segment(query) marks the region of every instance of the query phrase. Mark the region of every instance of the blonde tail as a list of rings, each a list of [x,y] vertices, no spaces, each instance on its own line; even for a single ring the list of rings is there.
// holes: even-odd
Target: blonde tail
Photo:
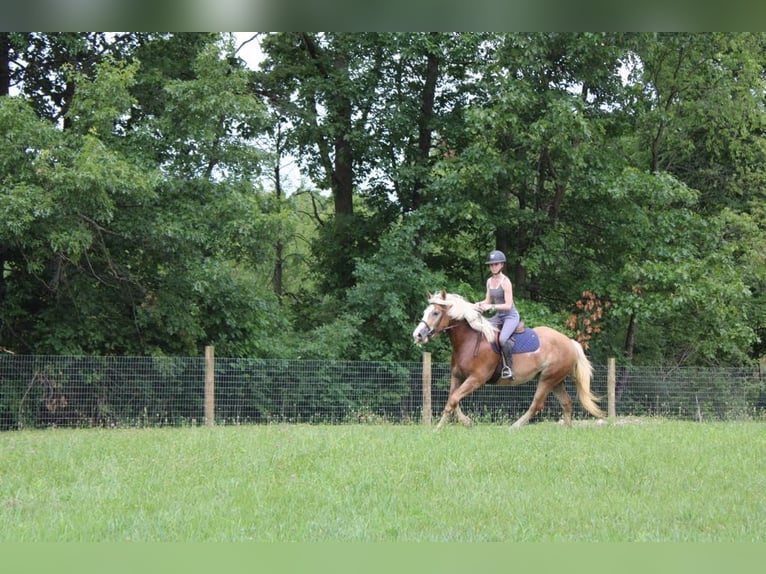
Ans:
[[[593,371],[592,366],[585,354],[583,348],[579,342],[572,340],[576,352],[577,358],[575,366],[573,370],[573,377],[576,384],[578,400],[589,413],[595,417],[600,418],[604,418],[605,414],[596,404],[597,398],[590,392],[590,385]]]

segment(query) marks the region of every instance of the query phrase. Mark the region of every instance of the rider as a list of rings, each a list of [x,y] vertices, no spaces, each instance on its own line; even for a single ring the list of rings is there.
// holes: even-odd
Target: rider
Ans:
[[[491,276],[487,279],[485,299],[475,304],[479,311],[495,310],[496,314],[490,318],[491,322],[497,326],[500,332],[499,339],[504,364],[501,374],[502,378],[514,379],[511,369],[511,352],[514,342],[510,337],[516,329],[520,320],[520,316],[514,304],[512,285],[511,281],[503,272],[506,262],[505,254],[498,250],[494,250],[489,253],[486,263],[491,271]]]

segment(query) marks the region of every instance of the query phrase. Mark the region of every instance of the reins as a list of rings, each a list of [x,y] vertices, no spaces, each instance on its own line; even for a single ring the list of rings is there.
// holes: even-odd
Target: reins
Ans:
[[[452,323],[452,322],[445,327],[441,329],[437,330],[432,328],[423,320],[419,322],[427,327],[428,330],[427,335],[430,338],[437,336],[444,332],[452,329],[458,326],[458,322]],[[481,342],[483,336],[481,332],[474,329],[470,329],[476,332],[476,341],[474,350],[473,355],[474,357],[478,356]]]
[[[445,327],[439,330],[434,329],[429,326],[423,319],[419,323],[425,325],[428,330],[426,336],[432,338],[436,336],[457,326],[457,324],[449,324]]]

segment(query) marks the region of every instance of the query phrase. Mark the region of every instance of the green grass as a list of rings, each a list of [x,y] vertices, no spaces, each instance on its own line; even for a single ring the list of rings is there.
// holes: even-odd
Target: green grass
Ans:
[[[311,426],[283,425],[203,428],[29,431],[0,433],[0,542],[75,541],[501,541],[765,541],[766,533],[766,427],[760,422],[698,423],[650,420],[600,426],[582,423],[568,430],[553,423],[539,423],[512,433],[506,426],[481,425],[468,429],[453,425],[438,433],[420,426],[378,425]]]

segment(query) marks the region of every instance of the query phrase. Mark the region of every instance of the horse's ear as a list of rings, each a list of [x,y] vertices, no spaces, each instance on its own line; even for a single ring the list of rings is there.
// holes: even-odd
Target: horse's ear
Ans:
[[[429,291],[427,291],[427,300],[430,300],[433,296],[433,294]]]
[[[447,300],[446,299],[447,294],[445,290],[442,290],[440,294],[440,298],[443,300]]]

